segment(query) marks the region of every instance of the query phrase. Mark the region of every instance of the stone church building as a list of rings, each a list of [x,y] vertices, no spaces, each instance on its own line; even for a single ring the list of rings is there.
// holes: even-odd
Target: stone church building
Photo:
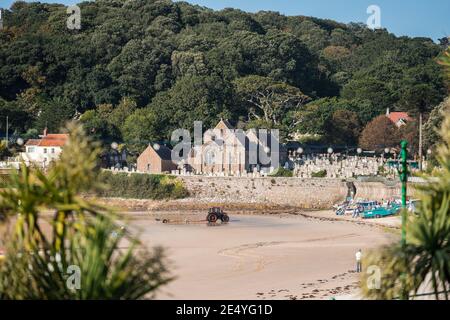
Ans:
[[[279,143],[279,139],[276,132],[253,129],[246,132],[239,129],[235,130],[228,120],[221,119],[215,128],[207,131],[203,137],[203,145],[194,145],[184,159],[176,163],[172,159],[170,149],[165,146],[150,146],[137,158],[137,171],[155,174],[179,170],[185,173],[200,174],[229,175],[238,176],[248,172],[261,171],[268,173],[285,164],[287,157],[287,152],[285,147]]]
[[[204,143],[200,146],[193,146],[184,166],[185,170],[198,174],[211,174],[240,175],[246,172],[261,171],[269,172],[284,164],[287,157],[287,150],[279,143],[279,139],[274,133],[270,132],[264,133],[260,130],[253,129],[246,132],[242,130],[236,129],[226,120],[222,119],[213,130],[208,130],[204,136]]]

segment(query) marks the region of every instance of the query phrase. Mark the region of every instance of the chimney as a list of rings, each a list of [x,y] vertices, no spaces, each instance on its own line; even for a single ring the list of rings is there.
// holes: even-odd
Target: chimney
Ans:
[[[47,131],[48,131],[47,127],[45,127],[43,132],[43,136],[46,137],[47,135]]]
[[[390,114],[390,110],[388,106],[386,113],[386,116],[389,116]]]

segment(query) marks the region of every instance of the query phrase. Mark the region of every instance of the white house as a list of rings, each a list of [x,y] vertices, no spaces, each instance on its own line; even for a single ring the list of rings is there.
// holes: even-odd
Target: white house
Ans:
[[[40,135],[41,139],[31,139],[26,142],[25,147],[25,152],[21,152],[21,158],[27,165],[34,164],[44,167],[48,166],[51,162],[58,159],[62,151],[63,146],[64,146],[68,139],[68,134],[47,134],[46,129],[41,137]]]

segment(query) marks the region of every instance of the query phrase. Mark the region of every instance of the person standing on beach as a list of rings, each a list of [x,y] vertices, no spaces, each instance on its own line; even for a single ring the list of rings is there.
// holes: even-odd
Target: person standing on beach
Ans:
[[[362,272],[362,263],[361,265],[362,252],[360,248],[356,253],[355,255],[356,259],[356,272],[358,273]]]

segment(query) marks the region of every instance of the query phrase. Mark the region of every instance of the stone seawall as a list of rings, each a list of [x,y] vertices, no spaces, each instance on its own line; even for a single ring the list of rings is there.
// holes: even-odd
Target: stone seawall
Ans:
[[[231,203],[238,204],[261,204],[285,206],[289,206],[307,209],[326,209],[330,208],[335,204],[345,199],[347,192],[347,187],[345,181],[338,179],[312,179],[290,178],[274,178],[268,177],[264,178],[232,177],[180,177],[191,194],[190,200],[223,204]],[[379,200],[400,196],[401,189],[399,184],[388,186],[380,182],[354,182],[357,189],[357,197],[366,199]]]
[[[367,199],[380,200],[392,198],[401,198],[401,182],[391,185],[386,185],[380,182],[354,182],[357,189],[357,197]],[[408,197],[414,197],[414,192],[413,184],[409,184],[408,193]]]

